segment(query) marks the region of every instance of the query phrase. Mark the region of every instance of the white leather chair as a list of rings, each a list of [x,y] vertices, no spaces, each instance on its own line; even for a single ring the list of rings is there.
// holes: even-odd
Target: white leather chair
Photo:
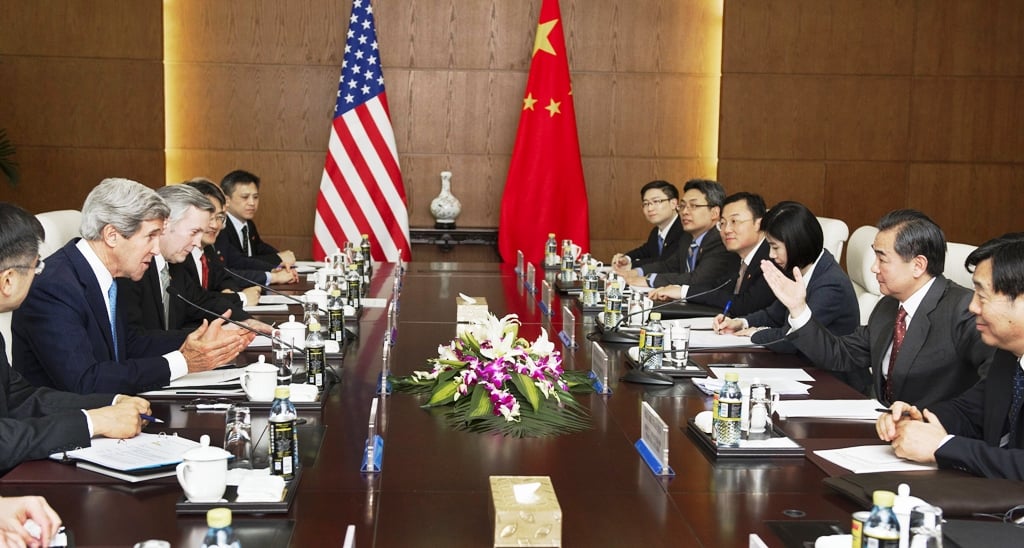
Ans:
[[[56,210],[35,215],[43,226],[45,233],[45,238],[40,247],[39,254],[44,259],[62,247],[70,240],[80,235],[81,212],[77,210]]]
[[[866,325],[871,312],[881,297],[880,287],[874,274],[870,271],[875,258],[871,246],[878,231],[876,227],[866,225],[855,230],[848,240],[846,260],[847,272],[852,282],[860,309],[861,325]]]
[[[946,259],[944,265],[944,275],[952,281],[962,286],[973,290],[972,274],[966,270],[964,264],[968,255],[975,250],[977,246],[959,243],[947,243]]]
[[[0,336],[2,336],[5,343],[5,351],[8,363],[9,364],[13,363],[11,350],[12,338],[11,324],[12,312],[2,312],[0,315]]]
[[[824,238],[823,240],[824,248],[830,252],[838,263],[841,264],[841,256],[844,244],[850,236],[849,229],[846,223],[841,220],[821,217],[816,217],[821,225]]]

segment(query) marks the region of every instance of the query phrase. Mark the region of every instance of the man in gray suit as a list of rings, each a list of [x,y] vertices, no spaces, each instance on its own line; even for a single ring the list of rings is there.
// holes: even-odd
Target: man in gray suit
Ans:
[[[898,400],[922,407],[957,396],[975,384],[987,371],[994,349],[983,342],[976,328],[975,317],[968,309],[973,293],[942,277],[946,245],[942,230],[923,213],[913,210],[897,210],[885,215],[878,224],[879,232],[872,246],[876,259],[872,267],[884,295],[872,312],[866,325],[843,337],[833,335],[813,318],[806,304],[806,290],[799,272],[792,281],[773,268],[766,269],[765,277],[777,297],[789,309],[791,329],[786,337],[819,368],[844,373],[851,385],[887,404]]]

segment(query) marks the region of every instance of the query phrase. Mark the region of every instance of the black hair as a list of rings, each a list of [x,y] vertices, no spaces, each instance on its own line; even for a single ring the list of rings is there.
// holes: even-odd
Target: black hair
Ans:
[[[709,207],[718,207],[720,211],[724,205],[725,195],[725,191],[722,185],[716,181],[703,179],[690,179],[684,185],[684,192],[695,189],[701,192],[706,197]]]
[[[236,186],[240,184],[254,184],[258,190],[260,185],[260,180],[255,174],[242,170],[235,170],[225,175],[220,184],[220,186],[226,196],[231,196]]]
[[[0,202],[0,271],[16,265],[24,266],[38,255],[40,242],[44,239],[45,234],[42,225],[36,217],[17,205],[5,202]]]
[[[220,203],[222,207],[226,204],[226,200],[224,192],[216,185],[208,180],[194,179],[183,183],[196,189],[207,197],[215,199]]]
[[[943,232],[939,226],[925,214],[919,211],[911,209],[901,209],[890,212],[881,218],[878,224],[879,231],[896,230],[894,248],[896,252],[903,260],[908,262],[918,255],[923,256],[927,261],[926,271],[933,277],[941,276],[944,270],[946,251],[946,240]]]
[[[669,182],[662,180],[653,180],[643,186],[640,191],[641,199],[642,199],[648,190],[656,189],[663,191],[667,198],[671,200],[679,198],[679,193],[677,187]]]
[[[1024,293],[1024,232],[1009,233],[984,243],[969,254],[965,262],[966,269],[973,273],[978,264],[986,260],[992,259],[992,286],[994,291],[1013,299]]]
[[[816,217],[807,207],[800,203],[793,201],[783,201],[772,207],[762,218],[761,229],[774,239],[782,242],[786,249],[787,263],[782,265],[782,271],[790,275],[793,267],[803,268],[815,262],[823,249],[823,234],[821,226]]]
[[[752,214],[754,219],[760,219],[764,217],[766,213],[766,206],[762,197],[758,194],[745,192],[737,192],[725,198],[722,206],[737,202],[744,201]]]

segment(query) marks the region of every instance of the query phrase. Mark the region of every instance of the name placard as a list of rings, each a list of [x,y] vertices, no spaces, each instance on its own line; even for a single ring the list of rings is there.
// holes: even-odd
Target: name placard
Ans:
[[[385,341],[387,345],[394,346],[397,340],[397,299],[392,299],[388,306],[387,319],[387,331],[385,335]]]
[[[524,273],[524,265],[525,261],[523,252],[521,250],[517,250],[517,259],[515,271],[518,277],[522,277]]]
[[[368,434],[360,470],[367,473],[376,473],[381,471],[381,467],[384,441],[377,433],[378,398],[372,398],[368,424]]]
[[[591,377],[595,380],[594,387],[596,392],[602,394],[610,394],[613,392],[608,385],[608,368],[609,359],[607,354],[603,347],[596,341],[591,341]]]
[[[641,439],[636,442],[635,447],[655,475],[662,476],[674,476],[675,474],[668,463],[669,454],[668,435],[669,430],[667,425],[647,402],[642,402],[641,413]]]
[[[575,350],[577,346],[575,335],[575,317],[569,305],[563,305],[562,310],[562,330],[559,334],[560,339],[567,350]]]
[[[382,344],[382,364],[381,373],[378,380],[378,384],[376,394],[383,397],[386,396],[392,392],[392,386],[389,380],[390,372],[390,354],[391,346],[387,340],[385,339]]]
[[[536,275],[535,268],[533,263],[527,263],[526,270],[525,287],[528,293],[534,293],[536,289],[535,287]]]
[[[543,315],[548,316],[552,316],[552,308],[551,310],[553,296],[552,287],[549,281],[545,279],[541,283],[540,299],[539,304]]]

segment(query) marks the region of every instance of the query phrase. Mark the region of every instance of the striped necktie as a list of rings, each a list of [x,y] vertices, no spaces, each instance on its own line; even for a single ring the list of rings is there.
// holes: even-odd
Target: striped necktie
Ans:
[[[691,272],[695,270],[695,265],[699,249],[697,242],[694,242],[689,246],[687,260],[688,271]]]
[[[109,303],[109,307],[108,312],[113,344],[115,361],[120,361],[119,352],[116,320],[117,298],[117,283],[115,279],[109,287],[107,292]]]
[[[247,225],[242,227],[241,232],[242,248],[243,254],[247,257],[251,256],[250,250],[249,233]]]
[[[659,232],[658,239],[658,251],[660,256],[663,252],[664,246],[664,239],[660,233]]]

